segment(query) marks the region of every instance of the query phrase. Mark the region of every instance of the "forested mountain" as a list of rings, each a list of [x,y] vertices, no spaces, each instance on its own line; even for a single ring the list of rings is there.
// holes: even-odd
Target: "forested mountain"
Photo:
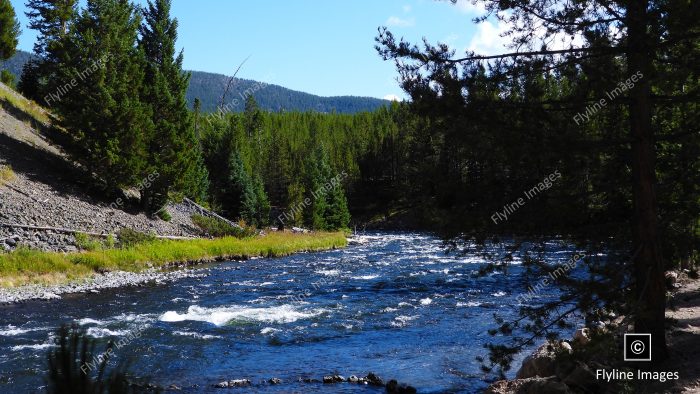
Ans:
[[[283,111],[313,111],[322,112],[353,113],[371,111],[389,103],[385,100],[368,97],[341,96],[333,97],[323,97],[288,89],[278,85],[244,79],[236,79],[227,95],[225,105],[229,105],[232,111],[239,112],[244,109],[245,96],[252,93],[262,110],[278,112]],[[221,96],[227,85],[229,77],[223,75],[197,71],[193,71],[187,96],[188,101],[192,103],[195,98],[200,98],[203,112],[212,112],[220,103]]]
[[[325,113],[354,113],[374,110],[389,103],[385,100],[369,97],[342,96],[332,97],[322,97],[285,88],[281,86],[257,81],[239,78],[234,81],[227,95],[225,104],[228,111],[237,112],[243,111],[246,96],[252,94],[262,110],[279,112],[302,111],[315,111]],[[196,97],[200,99],[202,112],[213,112],[221,102],[221,97],[229,81],[229,77],[219,74],[197,71],[192,71],[189,88],[186,95],[188,103],[192,106]],[[0,65],[0,69],[8,69],[19,81],[22,71],[22,67],[33,57],[30,53],[23,51],[18,51],[15,55],[4,63]]]
[[[22,71],[22,67],[31,59],[33,55],[29,53],[24,51],[18,50],[15,55],[10,58],[4,62],[0,61],[0,70],[6,69],[10,71],[15,77],[18,81]]]

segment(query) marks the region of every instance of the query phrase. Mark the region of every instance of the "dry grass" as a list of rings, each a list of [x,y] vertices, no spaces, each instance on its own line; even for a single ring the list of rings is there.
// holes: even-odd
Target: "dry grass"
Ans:
[[[12,181],[16,178],[16,176],[14,172],[10,166],[2,165],[0,165],[0,186],[2,186]]]
[[[0,100],[6,102],[13,107],[29,116],[41,124],[48,125],[50,124],[50,119],[47,111],[34,101],[24,98],[20,94],[13,91],[9,88],[4,86],[0,86]]]

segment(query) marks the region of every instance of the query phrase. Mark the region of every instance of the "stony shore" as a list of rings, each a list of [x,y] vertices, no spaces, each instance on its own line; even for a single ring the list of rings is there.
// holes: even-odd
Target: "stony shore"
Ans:
[[[137,273],[120,271],[109,272],[101,274],[96,274],[91,278],[79,281],[56,285],[30,285],[13,288],[0,288],[0,305],[26,302],[30,300],[46,300],[57,299],[64,295],[73,294],[97,293],[103,290],[133,286],[141,286],[152,283],[159,284],[170,282],[185,278],[202,277],[207,275],[207,269],[184,269],[169,271],[150,269],[146,271]]]
[[[497,381],[492,384],[485,390],[485,394],[535,394],[612,393],[615,388],[596,378],[596,368],[604,368],[612,360],[598,360],[586,363],[560,357],[561,354],[573,354],[573,348],[586,346],[595,327],[586,327],[577,329],[571,340],[544,343],[524,359],[514,379]],[[673,323],[667,331],[669,338],[668,343],[670,358],[661,365],[655,366],[655,370],[678,372],[679,380],[634,382],[629,383],[643,385],[648,392],[661,393],[700,393],[700,365],[697,361],[700,350],[700,286],[700,280],[688,278],[685,273],[668,272],[667,277],[671,291],[671,295],[666,315],[667,319]]]

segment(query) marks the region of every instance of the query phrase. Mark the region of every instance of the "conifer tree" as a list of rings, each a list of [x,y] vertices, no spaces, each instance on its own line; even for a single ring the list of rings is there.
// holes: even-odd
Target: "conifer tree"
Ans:
[[[200,197],[204,191],[205,178],[199,146],[187,107],[186,96],[190,75],[182,71],[183,53],[175,54],[178,22],[170,17],[171,0],[149,0],[144,13],[144,23],[140,28],[141,37],[138,44],[146,59],[142,98],[145,105],[149,107],[153,133],[147,136],[148,162],[147,174],[158,172],[159,176],[152,187],[144,189],[142,197],[144,207],[152,213],[164,205],[170,191],[188,191]]]
[[[20,26],[13,7],[10,0],[0,0],[0,61],[6,60],[14,55],[18,43],[18,39],[20,32]]]
[[[307,225],[317,230],[324,230],[328,229],[327,216],[329,206],[326,193],[323,188],[330,176],[331,170],[327,162],[325,147],[321,143],[313,151],[309,158],[306,173],[306,183],[305,188],[307,192],[307,197],[312,201],[311,205],[307,210],[305,221]]]
[[[270,212],[271,208],[269,200],[265,191],[264,184],[260,176],[256,174],[253,178],[253,186],[255,194],[255,219],[254,224],[260,227],[267,225],[269,222]]]
[[[283,217],[283,226],[302,226],[304,222],[304,210],[302,209],[304,205],[305,191],[303,184],[297,181],[289,185],[287,189],[287,202],[286,206],[287,208],[286,213],[288,215]]]
[[[36,58],[27,63],[23,69],[20,85],[20,90],[26,95],[48,106],[54,106],[56,102],[45,95],[52,92],[62,85],[60,68],[68,61],[65,40],[78,13],[77,8],[77,0],[29,0],[26,5],[28,9],[26,15],[29,20],[29,27],[38,32],[37,40],[33,47]]]
[[[224,213],[230,217],[242,219],[251,224],[255,222],[257,200],[255,190],[250,176],[246,170],[240,155],[238,152],[234,152],[229,159],[228,164],[229,173],[228,176],[228,182],[224,189]]]
[[[331,188],[328,192],[328,204],[326,216],[326,225],[329,230],[347,229],[350,221],[350,213],[348,207],[347,200],[343,188],[342,182],[339,184],[331,187]]]
[[[70,62],[59,70],[62,81],[77,81],[65,92],[69,97],[60,100],[57,105],[62,124],[76,139],[80,148],[74,153],[76,159],[101,178],[108,188],[134,186],[144,181],[142,176],[146,167],[146,136],[150,135],[152,126],[147,108],[142,105],[140,95],[142,91],[144,60],[143,53],[136,48],[136,40],[140,19],[133,6],[128,0],[90,0],[68,35],[66,48]]]

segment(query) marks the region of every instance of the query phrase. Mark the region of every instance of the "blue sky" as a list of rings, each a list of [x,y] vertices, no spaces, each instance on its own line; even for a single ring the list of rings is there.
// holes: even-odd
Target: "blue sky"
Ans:
[[[178,46],[184,49],[186,69],[212,72],[230,75],[246,57],[251,56],[239,73],[239,77],[277,84],[293,89],[324,96],[345,95],[384,97],[391,95],[403,96],[396,80],[397,75],[393,63],[382,61],[373,48],[378,26],[388,26],[395,35],[417,43],[424,35],[431,41],[447,42],[461,53],[466,49],[476,49],[482,52],[495,52],[502,42],[498,35],[499,27],[491,23],[476,25],[471,20],[482,11],[467,0],[461,0],[454,6],[448,1],[422,0],[380,0],[327,1],[301,0],[287,1],[173,0],[173,14],[180,22]],[[23,28],[19,48],[31,52],[36,33],[26,27],[24,0],[12,0]],[[136,3],[144,4],[146,0],[140,0]]]

